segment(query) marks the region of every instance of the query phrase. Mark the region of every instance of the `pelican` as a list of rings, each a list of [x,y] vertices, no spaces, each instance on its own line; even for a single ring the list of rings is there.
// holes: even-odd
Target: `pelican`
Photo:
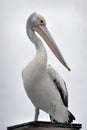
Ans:
[[[46,26],[46,22],[44,18],[37,13],[32,13],[34,14],[31,14],[27,21],[26,27],[26,31],[28,36],[32,42],[35,46],[36,50],[36,54],[32,61],[23,69],[22,74],[23,82],[25,90],[28,96],[35,107],[35,115],[34,120],[37,121],[38,119],[39,113],[39,109],[43,110],[44,111],[49,114],[50,118],[52,122],[71,123],[75,118],[72,113],[68,110],[68,94],[65,82],[58,73],[51,65],[47,65],[47,53],[45,48],[43,44],[41,39],[38,37],[37,33],[42,37],[54,54],[61,63],[70,71],[70,69],[66,63],[56,44],[48,30]]]

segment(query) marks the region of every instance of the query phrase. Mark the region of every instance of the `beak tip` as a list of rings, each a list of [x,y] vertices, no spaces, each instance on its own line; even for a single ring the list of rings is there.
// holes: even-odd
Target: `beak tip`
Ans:
[[[71,70],[68,66],[67,70],[68,68],[68,71],[72,71]]]

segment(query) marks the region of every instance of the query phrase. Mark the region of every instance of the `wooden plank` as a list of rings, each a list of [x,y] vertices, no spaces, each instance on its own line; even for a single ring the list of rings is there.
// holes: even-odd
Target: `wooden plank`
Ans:
[[[77,124],[73,123],[74,124],[59,123],[54,123],[54,124],[50,122],[36,121],[38,122],[31,122],[20,124],[13,126],[7,127],[7,130],[77,130],[81,129],[82,125],[81,124]]]

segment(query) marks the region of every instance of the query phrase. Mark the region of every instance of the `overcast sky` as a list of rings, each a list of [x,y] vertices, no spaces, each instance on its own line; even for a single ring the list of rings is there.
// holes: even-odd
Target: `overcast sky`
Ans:
[[[35,49],[33,45],[26,35],[26,21],[29,15],[34,12],[37,12],[43,16],[44,16],[47,22],[47,26],[49,30],[54,38],[62,53],[67,62],[71,69],[71,72],[68,72],[57,60],[46,45],[48,56],[48,63],[52,64],[66,81],[69,94],[69,110],[75,115],[77,123],[83,123],[83,129],[81,130],[86,130],[87,126],[87,1],[85,0],[42,0],[44,1],[38,0],[0,0],[0,130],[6,130],[6,126],[9,126],[26,122],[34,120],[34,108],[32,104],[26,95],[23,87],[21,75],[22,70],[28,62],[30,62],[33,57],[35,53]],[[39,120],[49,120],[49,116],[43,112],[41,112]]]

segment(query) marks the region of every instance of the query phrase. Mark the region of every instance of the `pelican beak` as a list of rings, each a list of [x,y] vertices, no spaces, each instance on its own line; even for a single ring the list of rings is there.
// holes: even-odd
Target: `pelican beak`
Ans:
[[[54,54],[61,63],[70,71],[70,69],[67,64],[62,55],[59,49],[51,35],[48,30],[46,26],[44,25],[39,25],[35,27],[33,27],[33,30],[37,32],[39,35],[40,33],[40,35],[45,41]]]

